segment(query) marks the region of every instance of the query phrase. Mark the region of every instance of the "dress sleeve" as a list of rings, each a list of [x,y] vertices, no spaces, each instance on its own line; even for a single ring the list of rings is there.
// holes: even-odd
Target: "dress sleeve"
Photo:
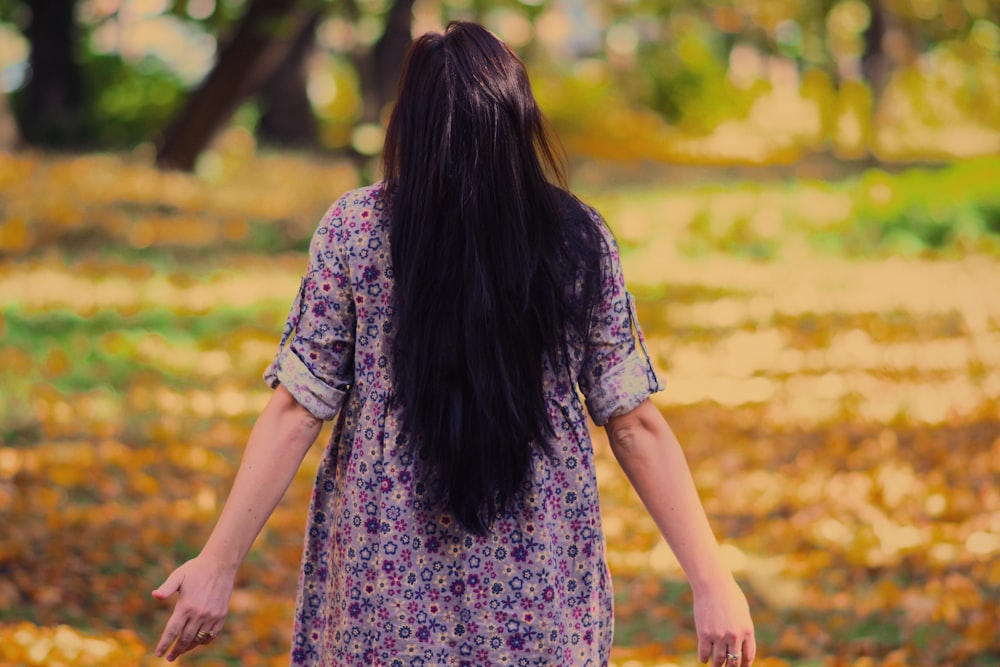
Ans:
[[[596,213],[592,212],[605,237],[606,248],[602,264],[602,295],[591,316],[589,334],[578,383],[586,401],[588,412],[597,425],[604,426],[610,418],[629,412],[662,387],[652,366],[636,316],[633,298],[626,288],[617,245],[613,236]]]
[[[308,268],[290,310],[277,355],[264,373],[264,380],[273,389],[282,384],[299,403],[317,418],[329,420],[336,416],[348,391],[354,382],[354,342],[356,317],[348,265],[345,258],[343,238],[343,199],[327,211],[312,238],[310,246]]]

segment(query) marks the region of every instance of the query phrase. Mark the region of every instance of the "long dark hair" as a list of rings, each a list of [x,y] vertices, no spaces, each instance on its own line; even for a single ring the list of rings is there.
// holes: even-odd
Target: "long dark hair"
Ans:
[[[467,530],[483,535],[498,515],[509,510],[531,471],[532,447],[551,454],[552,428],[543,389],[543,364],[562,364],[569,335],[584,338],[592,305],[599,297],[602,235],[580,203],[565,191],[565,172],[552,146],[522,63],[510,48],[478,24],[455,22],[442,33],[418,37],[407,54],[396,103],[388,125],[383,157],[383,172],[391,209],[391,250],[395,294],[393,368],[396,400],[402,405],[405,433],[415,442],[451,513]]]

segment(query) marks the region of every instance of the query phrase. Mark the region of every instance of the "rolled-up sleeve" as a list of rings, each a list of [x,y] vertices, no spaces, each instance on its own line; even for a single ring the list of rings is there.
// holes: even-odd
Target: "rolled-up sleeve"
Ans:
[[[280,383],[304,407],[317,418],[329,421],[337,415],[354,380],[354,337],[356,317],[342,227],[342,202],[338,202],[327,211],[313,236],[310,247],[308,268],[289,313],[277,354],[264,373],[264,380],[273,389]]]
[[[652,394],[660,390],[661,384],[652,366],[636,316],[633,298],[626,288],[617,245],[609,230],[600,222],[601,228],[606,236],[606,249],[602,269],[602,297],[592,312],[588,342],[578,382],[586,401],[588,412],[595,423],[602,426],[612,417],[631,411]]]

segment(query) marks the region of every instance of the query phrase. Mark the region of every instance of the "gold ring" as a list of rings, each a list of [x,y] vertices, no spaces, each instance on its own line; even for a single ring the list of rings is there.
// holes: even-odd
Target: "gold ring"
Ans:
[[[206,642],[213,639],[213,635],[211,632],[207,632],[200,629],[195,635],[196,639],[202,642]]]

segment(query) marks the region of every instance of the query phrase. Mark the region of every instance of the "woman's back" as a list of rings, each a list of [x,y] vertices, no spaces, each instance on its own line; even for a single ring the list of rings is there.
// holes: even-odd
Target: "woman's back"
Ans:
[[[602,424],[612,410],[631,409],[657,387],[645,354],[633,339],[631,312],[610,233],[600,302],[595,309],[590,340],[575,340],[557,367],[545,363],[543,391],[552,437],[549,456],[537,449],[532,453],[530,473],[511,505],[483,536],[471,533],[458,523],[434,492],[434,473],[425,481],[426,469],[408,443],[401,405],[394,405],[392,270],[388,194],[381,184],[347,193],[326,213],[312,242],[309,269],[287,327],[286,344],[266,377],[313,402],[304,406],[318,416],[340,414],[318,474],[309,520],[293,642],[293,665],[457,665],[544,664],[605,665],[611,645],[612,596],[604,557],[600,513],[586,411],[576,391],[583,387],[591,414]]]

